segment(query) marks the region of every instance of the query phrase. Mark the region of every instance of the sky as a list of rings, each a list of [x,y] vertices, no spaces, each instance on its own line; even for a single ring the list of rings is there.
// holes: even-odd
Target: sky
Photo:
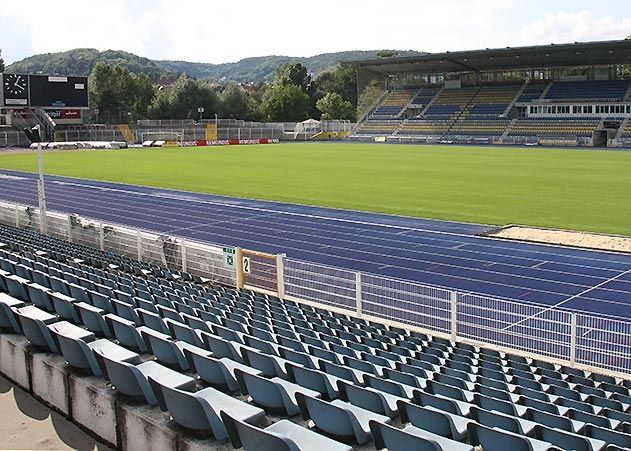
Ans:
[[[62,51],[80,47],[123,50],[149,58],[214,63],[235,62],[246,57],[270,55],[306,56],[348,50],[398,49],[435,52],[516,46],[618,39],[631,35],[631,0],[446,0],[430,2],[426,0],[322,0],[307,2],[284,0],[243,0],[226,2],[185,0],[31,0],[27,2],[0,0],[0,49],[7,65],[34,54]]]

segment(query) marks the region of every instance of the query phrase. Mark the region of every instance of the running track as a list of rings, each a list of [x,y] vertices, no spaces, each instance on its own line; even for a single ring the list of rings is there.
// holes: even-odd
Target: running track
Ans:
[[[50,210],[79,214],[97,219],[213,243],[236,246],[273,253],[286,253],[288,257],[481,294],[631,319],[631,255],[619,254],[523,243],[479,237],[489,226],[393,216],[252,200],[51,176],[46,176],[47,205]],[[37,205],[36,175],[0,170],[0,200]]]

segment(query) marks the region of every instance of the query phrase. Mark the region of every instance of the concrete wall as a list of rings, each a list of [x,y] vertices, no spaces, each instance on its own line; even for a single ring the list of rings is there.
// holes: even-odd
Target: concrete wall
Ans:
[[[102,378],[83,376],[67,365],[63,357],[55,354],[43,353],[33,348],[23,336],[4,334],[0,336],[0,373],[30,393],[36,398],[77,424],[83,429],[109,446],[124,450],[164,450],[191,451],[204,449],[209,450],[232,450],[230,443],[221,443],[211,438],[200,438],[182,428],[172,421],[168,413],[121,395]]]

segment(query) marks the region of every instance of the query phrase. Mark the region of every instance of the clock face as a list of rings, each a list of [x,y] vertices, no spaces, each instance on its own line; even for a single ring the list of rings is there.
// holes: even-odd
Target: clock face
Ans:
[[[23,97],[27,92],[28,83],[27,76],[23,75],[13,74],[6,74],[4,78],[5,93],[14,96]]]

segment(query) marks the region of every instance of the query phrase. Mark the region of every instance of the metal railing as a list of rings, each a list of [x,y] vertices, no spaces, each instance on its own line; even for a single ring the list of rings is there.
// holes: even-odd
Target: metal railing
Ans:
[[[548,306],[486,296],[377,275],[358,272],[249,250],[189,241],[181,237],[163,236],[150,231],[133,229],[125,226],[49,211],[47,215],[47,230],[50,235],[178,270],[182,270],[224,284],[275,293],[280,297],[341,310],[354,315],[405,325],[452,339],[524,354],[537,358],[547,358],[561,363],[623,375],[631,375],[631,321],[555,308]],[[0,201],[0,222],[23,228],[40,229],[41,223],[37,208]]]
[[[198,242],[176,236],[166,236],[150,231],[137,229],[109,222],[104,222],[88,218],[51,211],[47,211],[46,226],[47,234],[54,237],[105,251],[109,251],[141,261],[163,266],[173,270],[183,271],[215,282],[233,286],[237,284],[237,276],[236,265],[225,258],[225,253],[234,254],[235,248]],[[29,206],[0,202],[0,223],[41,231],[42,224],[38,209]]]

